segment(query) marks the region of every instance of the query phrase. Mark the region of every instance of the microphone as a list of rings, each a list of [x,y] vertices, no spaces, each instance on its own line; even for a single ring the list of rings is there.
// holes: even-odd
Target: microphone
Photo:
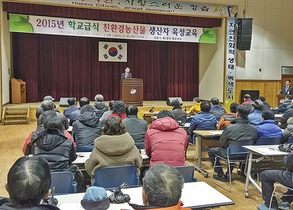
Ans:
[[[154,112],[154,106],[148,111],[152,113]]]

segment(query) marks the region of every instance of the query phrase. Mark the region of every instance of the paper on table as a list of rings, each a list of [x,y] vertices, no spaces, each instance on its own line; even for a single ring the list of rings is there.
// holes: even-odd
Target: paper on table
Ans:
[[[210,131],[210,133],[215,134],[222,134],[222,132],[220,131]]]
[[[84,207],[83,209],[80,203],[63,203],[65,204],[60,204],[62,205],[58,208],[61,210],[69,210],[67,209],[74,210],[84,210]]]

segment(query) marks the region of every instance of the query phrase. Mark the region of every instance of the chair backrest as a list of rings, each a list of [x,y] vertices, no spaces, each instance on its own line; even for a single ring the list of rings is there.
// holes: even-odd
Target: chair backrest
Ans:
[[[142,143],[135,143],[135,145],[137,148],[137,149],[141,150],[139,149],[144,149],[145,147],[145,146],[144,142],[140,142]]]
[[[257,139],[255,145],[279,145],[281,142],[281,137],[261,137]]]
[[[77,151],[75,152],[92,152],[92,150],[93,150],[95,146],[94,145],[92,146],[83,146],[77,147]]]
[[[127,188],[128,187],[138,187],[140,183],[139,179],[140,178],[136,176],[136,166],[134,165],[127,165],[123,166],[119,166],[107,167],[101,168],[96,170],[95,175],[95,179],[93,183],[91,184],[94,186],[103,187],[108,190],[115,189],[121,185],[122,183],[127,182],[128,184]]]
[[[254,141],[255,140],[239,140],[237,141],[230,141],[229,144],[227,151],[227,153],[229,156],[234,155],[243,155],[248,154],[248,151],[243,148],[242,147],[242,146],[249,145],[253,145]]]
[[[73,178],[73,174],[69,171],[62,171],[60,172],[51,172],[51,190],[54,186],[55,188],[55,194],[58,195],[64,194],[75,193],[77,192],[77,185],[74,183]]]
[[[287,142],[288,143],[293,143],[293,137],[290,137]]]
[[[197,178],[194,177],[194,166],[176,166],[178,167],[174,167],[179,170],[182,175],[184,179],[184,181],[185,183],[190,182],[197,182]]]

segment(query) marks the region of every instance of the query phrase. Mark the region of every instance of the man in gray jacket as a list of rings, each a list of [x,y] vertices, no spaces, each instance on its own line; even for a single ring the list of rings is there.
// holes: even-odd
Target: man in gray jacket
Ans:
[[[126,112],[127,118],[123,119],[122,121],[126,126],[128,132],[131,136],[134,139],[135,143],[141,143],[145,141],[145,134],[148,129],[146,121],[141,119],[137,117],[138,109],[135,105],[130,105],[126,107]]]
[[[257,130],[255,126],[249,124],[248,121],[247,117],[250,112],[250,111],[249,107],[241,105],[237,107],[236,112],[237,110],[235,124],[230,125],[226,127],[221,136],[219,141],[220,145],[220,147],[210,148],[208,152],[211,163],[214,165],[215,161],[215,155],[220,155],[223,157],[227,157],[227,149],[231,141],[252,140],[256,141],[257,137]],[[217,158],[216,166],[214,170],[217,174],[218,175],[214,175],[214,179],[225,182],[228,181],[227,172],[226,175],[224,173],[220,163],[218,159]],[[231,171],[233,170],[233,166],[231,166]]]

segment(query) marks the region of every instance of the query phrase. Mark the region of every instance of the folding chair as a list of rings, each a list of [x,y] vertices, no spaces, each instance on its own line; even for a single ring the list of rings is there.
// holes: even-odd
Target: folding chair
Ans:
[[[96,170],[95,175],[95,179],[91,186],[94,186],[103,187],[108,190],[112,190],[118,188],[122,183],[127,182],[128,184],[127,188],[128,187],[138,187],[140,183],[139,179],[140,178],[136,176],[136,166],[134,165],[127,165],[123,166],[119,166],[107,167],[101,168]]]
[[[255,145],[279,145],[281,142],[281,137],[261,137],[257,139]]]
[[[190,182],[197,182],[197,178],[194,177],[194,166],[176,166],[178,167],[174,167],[179,170],[182,175],[184,179],[184,181],[185,183]]]
[[[247,145],[253,145],[254,141],[255,140],[240,140],[236,141],[230,141],[229,145],[227,149],[227,157],[223,157],[219,155],[216,155],[215,159],[215,163],[213,169],[213,175],[215,167],[219,167],[221,166],[216,166],[217,159],[220,159],[227,162],[228,164],[227,169],[228,167],[228,173],[230,188],[228,189],[223,186],[219,184],[214,181],[214,178],[212,178],[212,182],[217,185],[221,187],[230,192],[231,192],[231,175],[232,177],[231,164],[233,164],[239,162],[246,162],[247,158],[249,152],[243,148],[242,147],[242,146]]]
[[[135,143],[135,146],[138,148],[136,149],[142,150],[140,149],[145,149],[145,143],[143,142],[139,143]]]
[[[271,196],[269,208],[270,210],[271,208],[273,198],[273,196],[277,195],[281,195],[277,193],[276,194],[277,183],[274,184],[274,189]],[[282,186],[288,189],[289,190],[293,191],[293,188],[286,186],[282,184],[279,184]],[[293,194],[291,195],[282,195],[285,196],[293,196]],[[292,182],[293,180],[293,175],[292,177]]]
[[[93,150],[95,146],[79,146],[81,147],[77,147],[77,151],[75,152],[92,152],[92,150]]]
[[[74,179],[73,174],[69,171],[62,171],[58,172],[51,172],[51,190],[54,186],[55,188],[55,194],[58,195],[74,193],[77,193],[77,185],[74,181]]]

